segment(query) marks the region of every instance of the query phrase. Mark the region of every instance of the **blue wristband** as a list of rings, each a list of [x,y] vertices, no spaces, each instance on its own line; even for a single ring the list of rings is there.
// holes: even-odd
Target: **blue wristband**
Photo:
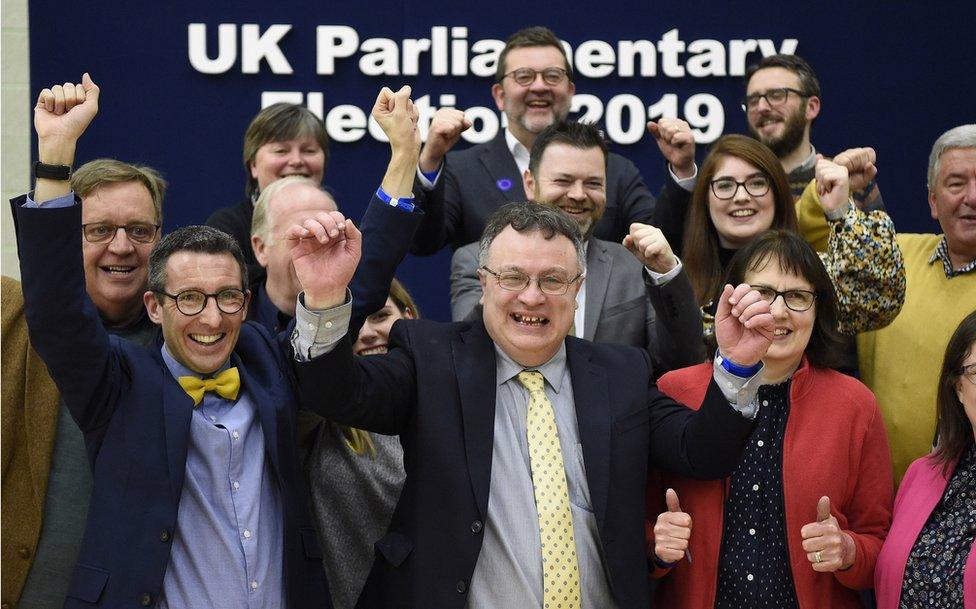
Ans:
[[[376,191],[376,195],[380,200],[389,205],[398,208],[407,212],[413,212],[415,208],[413,203],[414,197],[408,197],[396,198],[392,197],[383,190],[380,186]]]
[[[760,371],[763,363],[759,362],[749,367],[739,365],[724,357],[718,355],[721,367],[729,373],[740,378],[750,378]]]

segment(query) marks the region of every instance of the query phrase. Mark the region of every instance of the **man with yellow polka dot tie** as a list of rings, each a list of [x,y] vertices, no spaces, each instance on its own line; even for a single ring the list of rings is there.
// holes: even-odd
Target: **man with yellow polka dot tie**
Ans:
[[[400,436],[407,478],[387,534],[375,544],[377,556],[357,607],[430,607],[449,609],[529,608],[536,609],[645,609],[649,605],[643,530],[644,486],[649,465],[704,479],[724,477],[734,466],[756,413],[754,381],[773,332],[768,307],[748,285],[728,286],[721,300],[714,380],[701,410],[694,412],[657,392],[647,351],[618,345],[598,344],[569,336],[577,293],[586,273],[582,241],[576,222],[555,208],[523,202],[502,207],[485,228],[479,257],[483,319],[455,324],[398,320],[391,330],[389,354],[354,359],[349,336],[314,342],[307,360],[296,367],[302,391],[333,394],[326,416],[345,425]],[[334,276],[329,298],[319,298],[306,287],[305,302],[342,333],[343,310],[351,306],[343,296],[348,277]],[[326,264],[333,255],[341,261],[351,249],[324,246],[306,252]],[[318,333],[300,323],[298,332]],[[296,259],[298,278],[308,285]]]

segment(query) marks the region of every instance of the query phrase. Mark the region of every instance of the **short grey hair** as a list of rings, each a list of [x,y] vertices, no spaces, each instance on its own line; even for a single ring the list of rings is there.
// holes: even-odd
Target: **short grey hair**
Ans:
[[[585,273],[585,257],[582,237],[577,223],[559,209],[532,201],[507,204],[498,209],[490,218],[483,232],[479,245],[478,266],[486,266],[488,261],[488,249],[496,237],[509,225],[518,233],[541,232],[546,239],[550,239],[557,235],[564,236],[572,242],[575,251],[580,274]]]
[[[942,134],[934,143],[929,159],[927,178],[928,189],[932,190],[940,168],[940,159],[945,150],[959,148],[976,148],[976,124],[964,124],[951,129]]]
[[[251,236],[257,235],[265,242],[269,241],[268,207],[272,199],[289,186],[302,184],[316,189],[324,193],[329,194],[320,184],[309,178],[302,176],[288,176],[274,181],[261,192],[254,206],[251,228]]]

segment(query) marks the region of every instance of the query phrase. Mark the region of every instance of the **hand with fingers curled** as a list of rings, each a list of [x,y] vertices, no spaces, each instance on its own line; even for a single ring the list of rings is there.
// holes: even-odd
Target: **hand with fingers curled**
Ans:
[[[876,154],[874,149],[869,147],[848,149],[835,156],[832,162],[847,168],[849,176],[849,185],[851,192],[862,192],[871,185],[878,172],[876,165]]]
[[[856,557],[856,546],[852,537],[841,529],[836,518],[831,514],[829,497],[824,496],[819,499],[817,507],[817,518],[815,522],[804,525],[801,529],[802,546],[814,570],[818,572],[831,572],[848,569],[854,564]]]
[[[457,143],[463,132],[471,127],[472,123],[460,109],[444,107],[437,110],[429,127],[427,140],[421,152],[419,165],[422,171],[429,172],[435,171],[440,165],[448,151]]]
[[[666,492],[666,502],[668,510],[659,514],[654,529],[654,537],[655,543],[654,552],[658,562],[668,564],[676,563],[685,558],[688,550],[692,527],[692,517],[681,510],[677,494],[674,490],[669,488]]]
[[[400,152],[408,154],[419,155],[420,145],[420,135],[418,126],[419,112],[410,97],[412,92],[410,85],[403,85],[396,93],[386,86],[381,89],[374,104],[371,114],[388,138],[394,152]]]
[[[98,112],[99,89],[87,72],[83,75],[80,85],[68,82],[43,89],[40,93],[34,109],[34,125],[38,138],[39,159],[44,163],[71,165],[76,143]]]
[[[311,310],[322,310],[337,306],[344,302],[346,289],[352,278],[360,259],[362,243],[361,234],[352,221],[347,219],[338,211],[320,211],[312,213],[300,223],[294,224],[286,230],[285,236],[291,243],[290,252],[297,276],[305,294],[305,306]]]
[[[663,117],[656,121],[648,121],[647,130],[654,138],[663,156],[667,160],[675,174],[680,178],[687,178],[694,175],[695,169],[694,157],[695,153],[695,144],[694,135],[688,123],[682,119]]]
[[[746,283],[734,286],[726,284],[718,301],[715,318],[715,333],[720,355],[724,358],[743,366],[750,367],[761,361],[772,342],[774,330],[774,319],[768,302],[763,301],[759,293]]]
[[[824,158],[818,154],[815,172],[818,196],[821,207],[827,212],[844,209],[850,200],[850,186],[848,168],[842,165]]]
[[[622,245],[629,250],[642,265],[659,274],[664,274],[672,270],[677,265],[678,261],[674,255],[670,245],[661,230],[653,226],[639,223],[631,223],[630,228],[630,233],[624,237]]]

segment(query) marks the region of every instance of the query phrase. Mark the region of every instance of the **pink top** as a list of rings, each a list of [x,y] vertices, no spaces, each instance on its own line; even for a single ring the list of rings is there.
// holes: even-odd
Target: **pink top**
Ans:
[[[945,478],[942,474],[942,466],[935,463],[930,455],[913,462],[902,481],[894,503],[894,515],[892,525],[878,558],[875,573],[875,589],[878,609],[897,609],[901,596],[904,574],[909,555],[917,538],[932,512],[938,506],[948,482],[955,470],[956,462],[951,463]],[[964,570],[964,609],[976,609],[976,551],[970,549]]]

